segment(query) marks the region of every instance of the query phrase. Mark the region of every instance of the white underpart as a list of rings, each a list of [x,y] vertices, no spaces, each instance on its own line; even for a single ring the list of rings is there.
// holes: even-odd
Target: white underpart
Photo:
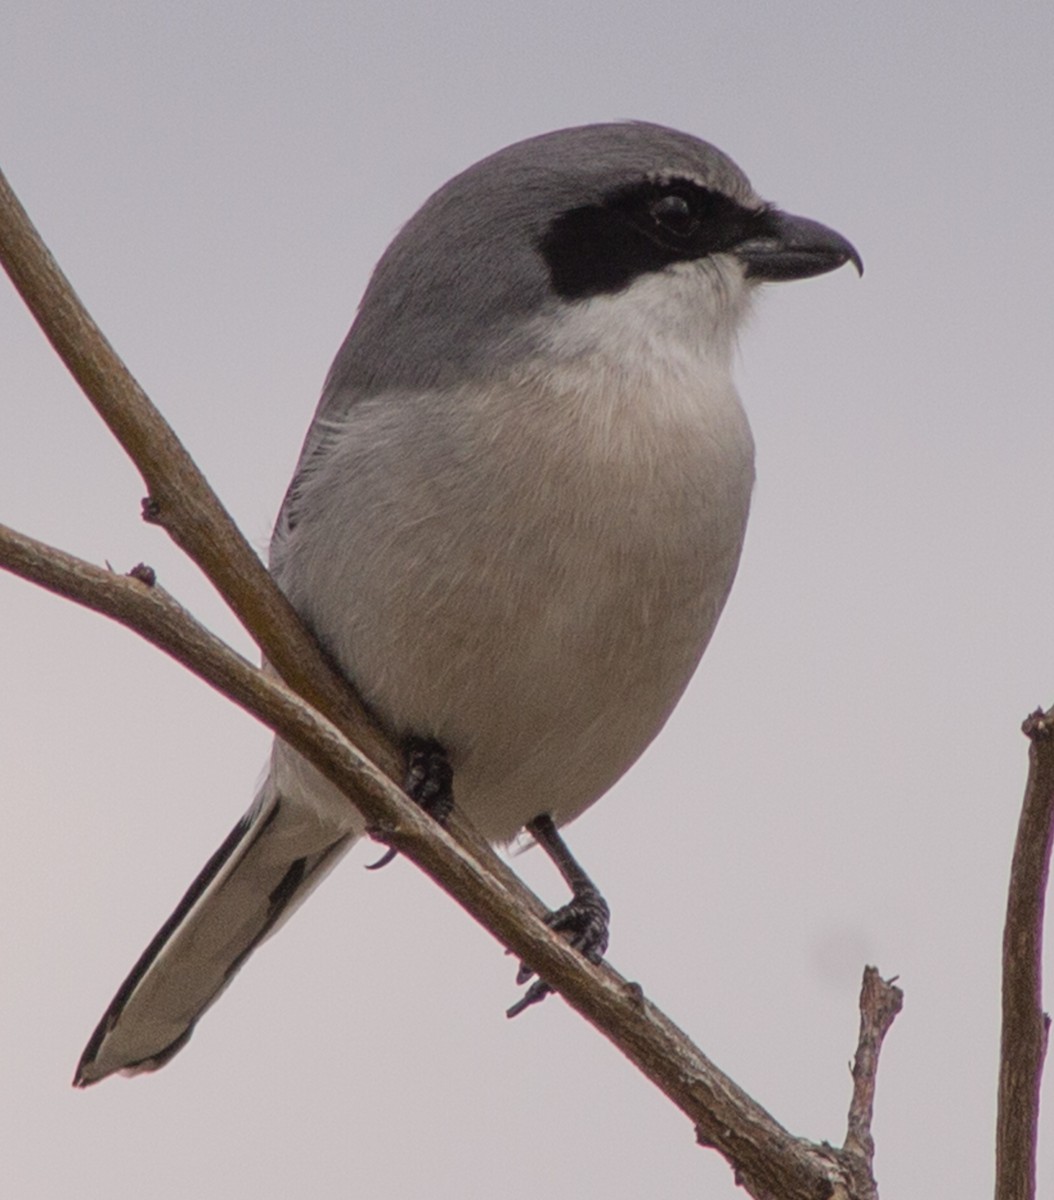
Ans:
[[[753,440],[730,375],[735,333],[747,307],[748,291],[737,264],[718,258],[642,277],[620,293],[574,303],[551,328],[543,353],[501,377],[441,394],[386,396],[356,405],[302,490],[297,527],[271,550],[278,580],[370,703],[395,732],[436,737],[451,753],[457,801],[486,836],[509,840],[527,820],[546,810],[560,823],[573,819],[615,782],[657,734],[681,694],[713,632],[738,565],[753,479]],[[324,837],[360,824],[345,800],[297,755],[278,743],[272,766],[280,795],[304,805],[303,818]]]
[[[665,722],[712,634],[738,564],[753,478],[752,439],[729,374],[735,331],[746,304],[746,289],[735,263],[713,260],[645,277],[619,294],[575,304],[556,321],[537,325],[543,341],[535,357],[489,382],[441,394],[388,396],[354,404],[343,427],[330,429],[297,501],[297,524],[271,548],[278,580],[392,731],[436,737],[451,753],[456,799],[486,835],[505,841],[542,811],[565,823],[601,796],[637,758]],[[364,823],[351,805],[299,756],[278,742],[255,806],[202,895],[180,918],[148,963],[136,969],[104,1016],[79,1065],[78,1082],[92,1083],[115,1071],[151,1070],[168,1060],[261,938],[275,931],[335,863]]]

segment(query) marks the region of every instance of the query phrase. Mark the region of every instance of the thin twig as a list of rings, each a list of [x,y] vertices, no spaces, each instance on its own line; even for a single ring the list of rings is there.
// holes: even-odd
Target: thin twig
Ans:
[[[0,171],[0,260],[49,341],[141,474],[150,494],[143,508],[151,522],[160,524],[208,577],[260,647],[266,658],[291,687],[342,728],[363,751],[393,778],[401,772],[401,756],[309,634],[180,441],[92,319],[35,228],[4,175]]]
[[[858,1193],[862,1200],[878,1200],[878,1191],[873,1170],[875,1149],[872,1126],[879,1060],[883,1042],[903,1004],[903,991],[895,985],[895,980],[884,980],[876,968],[868,965],[864,970],[859,1004],[860,1024],[858,1043],[852,1066],[853,1091],[849,1109],[846,1138],[841,1153],[853,1173]]]
[[[139,471],[150,494],[143,506],[152,522],[159,523],[212,582],[260,648],[266,661],[303,699],[333,722],[363,754],[393,780],[402,779],[403,757],[316,642],[236,525],[166,420],[154,406],[83,305],[0,170],[0,261],[54,349]],[[462,816],[455,812],[447,826],[511,888],[520,882]]]
[[[543,924],[537,899],[524,900],[518,879],[514,889],[423,814],[329,722],[277,679],[249,663],[193,619],[159,586],[144,581],[141,567],[129,576],[116,575],[0,525],[0,567],[115,619],[141,634],[271,727],[341,789],[354,794],[368,822],[386,830],[386,838],[427,873],[510,950],[528,963],[649,1077],[695,1124],[699,1141],[720,1150],[755,1196],[802,1200],[835,1195],[844,1182],[842,1168],[830,1150],[793,1137],[703,1055],[677,1026],[611,967],[594,967]]]
[[[1034,1200],[1040,1087],[1050,1021],[1042,1007],[1042,954],[1044,910],[1054,830],[1054,709],[1045,713],[1038,709],[1025,720],[1022,731],[1030,738],[1029,771],[1012,862],[1003,945],[1002,1018],[996,1152],[996,1200]]]
[[[670,1020],[611,968],[591,966],[539,920],[540,904],[471,829],[454,817],[455,840],[417,810],[388,779],[401,768],[398,754],[323,656],[182,447],[87,314],[0,174],[0,258],[60,356],[141,471],[149,489],[149,512],[206,572],[288,686],[240,657],[198,624],[139,568],[134,578],[116,576],[0,526],[0,565],[135,629],[262,720],[343,790],[387,841],[423,869],[510,950],[525,961],[644,1072],[694,1122],[700,1143],[718,1148],[754,1197],[806,1200],[857,1196],[836,1150],[794,1138],[708,1060]]]

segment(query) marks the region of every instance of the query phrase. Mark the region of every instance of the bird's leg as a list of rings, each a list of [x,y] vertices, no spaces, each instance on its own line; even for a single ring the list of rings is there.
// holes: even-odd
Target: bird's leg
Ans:
[[[412,737],[406,741],[406,769],[403,781],[403,790],[427,813],[441,824],[445,823],[453,808],[453,773],[445,750],[439,743],[431,739]],[[388,864],[397,856],[398,850],[390,848],[375,862],[367,865],[367,869],[376,870]]]
[[[593,963],[600,963],[608,946],[610,908],[595,885],[576,860],[557,830],[551,816],[546,813],[534,818],[526,827],[557,867],[573,893],[570,902],[547,915],[546,922],[554,931],[566,934],[571,945]],[[514,1017],[553,991],[543,980],[537,979],[518,1002],[506,1011],[509,1018]],[[532,969],[521,963],[517,978],[517,984],[525,984],[535,973]]]

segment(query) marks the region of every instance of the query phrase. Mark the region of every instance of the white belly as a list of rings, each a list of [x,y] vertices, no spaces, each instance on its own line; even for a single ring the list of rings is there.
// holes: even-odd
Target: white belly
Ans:
[[[638,353],[629,372],[624,354],[574,353],[555,375],[549,365],[527,364],[515,376],[441,397],[388,397],[353,405],[337,443],[302,491],[299,524],[272,554],[278,581],[392,732],[434,737],[448,750],[454,770],[455,798],[483,833],[496,840],[510,840],[531,817],[548,810],[560,824],[573,819],[615,782],[657,734],[689,680],[716,624],[738,564],[753,478],[753,447],[745,416],[726,372],[709,372],[699,354],[663,345],[661,356]],[[298,770],[299,787],[310,786],[316,805],[348,807]]]

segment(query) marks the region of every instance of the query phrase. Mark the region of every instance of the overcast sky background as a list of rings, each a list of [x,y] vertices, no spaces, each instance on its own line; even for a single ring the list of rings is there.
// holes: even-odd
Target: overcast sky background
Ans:
[[[642,761],[569,835],[615,911],[610,957],[792,1132],[842,1142],[863,963],[900,975],[907,999],[882,1059],[875,1130],[883,1195],[985,1197],[991,1194],[1001,922],[1008,868],[1027,755],[1019,720],[1054,697],[1052,484],[1054,9],[1047,3],[524,3],[9,3],[0,48],[0,163],[90,309],[255,543],[263,547],[322,383],[373,264],[399,225],[446,178],[505,143],[565,125],[635,116],[693,131],[732,154],[767,198],[835,226],[858,245],[868,269],[769,289],[743,342],[738,378],[758,444],[759,483],[742,568],[717,636],[681,707]],[[690,1124],[559,999],[507,1023],[516,969],[495,944],[405,861],[368,876],[361,847],[255,959],[164,1072],[75,1092],[68,1083],[84,1042],[131,964],[250,799],[269,742],[265,730],[124,629],[0,575],[0,791],[5,819],[0,880],[0,1120],[5,1193],[12,1196],[486,1198],[739,1196],[724,1162],[694,1145]],[[72,384],[9,286],[0,286],[0,520],[119,571],[144,559],[194,612],[248,654],[252,648],[222,605],[161,532],[139,521],[140,479]],[[516,863],[551,903],[564,897],[548,863],[531,853]],[[1054,1188],[1054,1121],[1044,1116],[1040,1190]]]

